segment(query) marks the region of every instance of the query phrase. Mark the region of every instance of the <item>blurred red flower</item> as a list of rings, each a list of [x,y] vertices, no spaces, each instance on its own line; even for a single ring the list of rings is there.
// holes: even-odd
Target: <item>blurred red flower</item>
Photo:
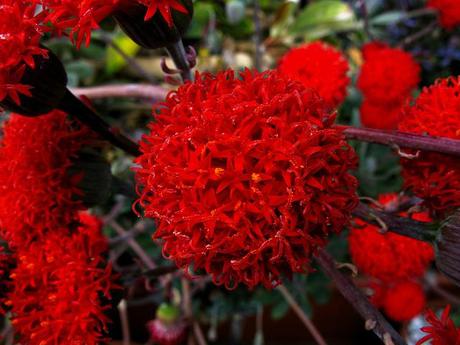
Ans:
[[[138,204],[144,208],[146,216],[157,220],[158,226],[154,238],[163,240],[163,254],[187,270],[204,270],[212,276],[215,283],[234,289],[240,282],[252,287],[260,283],[269,288],[280,282],[281,276],[308,271],[311,255],[317,247],[325,245],[328,234],[340,232],[349,221],[351,212],[357,203],[356,189],[357,181],[348,171],[356,166],[357,158],[340,131],[332,127],[335,117],[316,94],[299,83],[284,78],[280,72],[272,71],[261,73],[246,71],[237,77],[233,71],[225,71],[214,76],[210,74],[197,74],[195,82],[186,84],[170,94],[150,125],[150,134],[145,136],[141,144],[142,155],[137,159],[137,181],[140,197]]]
[[[44,18],[43,14],[39,12],[35,1],[27,0],[0,0],[0,42],[0,103],[7,97],[19,105],[19,94],[30,95],[29,86],[21,83],[21,79],[27,66],[31,68],[35,67],[34,56],[47,56],[46,51],[39,46],[39,42],[42,35],[45,30],[43,23]]]
[[[307,88],[311,88],[317,92],[326,102],[332,108],[336,108],[343,102],[347,94],[347,90],[350,80],[347,74],[349,69],[348,62],[341,52],[327,44],[319,41],[300,46],[292,49],[284,55],[279,64],[278,68],[281,73],[292,79],[300,82]]]
[[[427,207],[437,214],[442,216],[460,206],[460,163],[458,159],[440,154],[427,152],[421,152],[415,159],[402,159],[403,173],[405,187],[411,190],[418,196],[423,199]],[[405,109],[399,129],[405,132],[460,139],[460,77],[439,80],[433,85],[424,89],[416,101],[414,105]]]
[[[449,316],[450,312],[450,306],[447,306],[442,313],[441,318],[438,318],[435,313],[431,310],[427,311],[426,319],[430,326],[422,327],[421,330],[425,333],[429,333],[418,341],[416,345],[421,345],[430,342],[431,345],[460,345],[460,330],[456,328],[452,320]]]
[[[411,96],[411,92],[416,88],[420,80],[420,67],[410,54],[398,48],[392,48],[383,43],[376,42],[372,42],[363,47],[364,62],[357,83],[358,88],[363,92],[364,102],[361,108],[361,118],[363,125],[380,129],[396,129],[398,124],[399,116],[398,112]]]
[[[440,15],[440,22],[443,27],[450,30],[460,24],[460,2],[457,0],[428,0],[427,5],[430,8],[436,9]]]
[[[387,316],[393,320],[400,322],[408,321],[421,313],[425,307],[426,299],[422,286],[416,282],[407,280],[405,281],[399,282],[390,287],[386,292],[383,304],[383,308]]]

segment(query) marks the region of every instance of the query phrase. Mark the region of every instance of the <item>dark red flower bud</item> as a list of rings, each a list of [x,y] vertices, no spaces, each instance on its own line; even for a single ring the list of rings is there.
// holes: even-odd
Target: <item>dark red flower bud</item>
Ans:
[[[185,341],[187,334],[187,326],[185,322],[180,319],[180,311],[177,307],[164,303],[157,309],[156,319],[149,322],[147,326],[151,336],[151,339],[156,343],[160,345],[177,345],[181,344]]]
[[[150,18],[146,17],[148,11],[148,7],[137,2],[127,1],[122,1],[116,7],[113,13],[115,19],[126,34],[134,41],[141,46],[148,49],[154,49],[168,46],[178,42],[186,31],[191,21],[193,14],[193,4],[191,0],[180,0],[178,1],[186,11],[171,8],[171,20],[167,20],[159,10]]]
[[[47,56],[38,55],[34,56],[34,68],[26,65],[19,83],[28,87],[30,92],[18,94],[19,99],[14,99],[9,96],[3,99],[0,103],[1,107],[12,112],[27,116],[37,116],[46,114],[57,108],[66,93],[67,75],[63,65],[57,56],[49,50],[47,50]]]

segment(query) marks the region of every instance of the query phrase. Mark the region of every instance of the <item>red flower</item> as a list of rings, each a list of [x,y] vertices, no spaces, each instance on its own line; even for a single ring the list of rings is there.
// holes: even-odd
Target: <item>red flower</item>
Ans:
[[[460,161],[452,157],[434,153],[422,152],[417,158],[409,160],[402,158],[403,174],[406,188],[410,189],[418,196],[424,200],[427,207],[440,215],[460,207]],[[407,107],[399,127],[401,131],[420,134],[428,134],[434,136],[440,136],[455,139],[460,139],[460,78],[450,78],[437,81],[434,85],[424,89],[412,107]]]
[[[426,243],[390,232],[382,234],[378,227],[364,222],[359,219],[354,219],[357,225],[350,231],[349,240],[350,253],[353,261],[359,269],[363,273],[380,280],[384,282],[391,282],[395,280],[404,280],[408,278],[414,278],[422,276],[430,263],[434,258],[434,252],[432,246]],[[397,194],[392,194],[379,197],[379,201],[386,206],[391,206],[393,202],[397,201]],[[412,215],[413,218],[420,221],[429,221],[430,219],[426,213],[417,213]]]
[[[84,128],[72,127],[64,113],[56,111],[47,115],[34,118],[12,115],[10,119],[4,126],[4,134],[0,150],[0,234],[9,244],[12,249],[26,244],[47,232],[58,224],[65,226],[75,221],[75,210],[83,206],[74,198],[81,193],[77,188],[77,184],[82,176],[69,174],[68,169],[73,165],[72,160],[91,135],[88,130]]]
[[[130,2],[135,1],[146,6],[146,13],[145,20],[151,19],[158,11],[169,25],[173,26],[172,10],[187,13],[186,9],[179,0],[82,0],[78,1],[70,0],[40,0],[49,13],[48,19],[53,25],[57,29],[58,33],[68,33],[72,39],[79,47],[84,40],[87,46],[90,41],[91,31],[98,28],[101,21],[111,14],[116,6],[129,6]]]
[[[46,51],[39,47],[39,42],[44,30],[43,21],[43,14],[37,14],[36,1],[18,0],[0,0],[0,43],[0,102],[8,97],[19,105],[19,94],[30,95],[29,86],[21,84],[21,79],[26,67],[34,68],[35,64],[34,59],[35,56],[46,56]]]
[[[428,0],[427,6],[434,9],[438,10],[440,15],[440,21],[442,26],[447,29],[452,29],[460,24],[460,2],[457,0]]]
[[[416,345],[421,345],[426,343],[430,341],[430,345],[460,345],[460,330],[456,328],[453,322],[449,316],[450,310],[450,306],[447,306],[444,310],[442,314],[440,320],[431,309],[428,311],[426,317],[427,322],[432,325],[421,328],[422,331],[428,334],[418,341]]]
[[[338,107],[344,100],[347,94],[347,90],[350,80],[347,75],[349,67],[346,59],[341,52],[329,45],[322,42],[314,42],[290,50],[281,60],[278,68],[280,72],[288,77],[301,82],[305,87],[314,89],[327,103],[332,108]]]
[[[411,281],[404,281],[396,284],[387,290],[383,303],[383,307],[387,316],[393,320],[401,322],[409,321],[410,320],[421,313],[425,307],[426,301],[425,295],[422,286],[418,283]]]
[[[363,46],[364,63],[357,84],[364,97],[364,101],[361,107],[361,120],[363,125],[369,127],[383,129],[396,129],[399,121],[399,112],[402,107],[410,97],[413,90],[418,84],[420,80],[420,68],[411,55],[400,49],[393,48],[381,43],[374,42]]]
[[[187,324],[180,316],[180,309],[175,306],[164,303],[157,309],[156,318],[147,324],[151,339],[155,344],[162,345],[179,345],[183,343],[187,337]]]
[[[216,284],[223,284],[228,288],[236,287],[240,282],[252,287],[260,283],[269,288],[280,282],[281,276],[308,270],[312,252],[319,246],[323,246],[329,234],[340,232],[349,221],[351,211],[357,204],[356,190],[357,180],[347,172],[356,166],[356,156],[339,130],[332,128],[335,116],[315,94],[298,83],[285,79],[277,70],[260,73],[246,71],[238,77],[231,70],[214,75],[208,74],[197,74],[195,82],[186,84],[170,94],[150,125],[150,133],[141,144],[142,155],[138,159],[137,179],[140,196],[139,204],[145,209],[145,215],[157,219],[158,227],[154,237],[163,240],[163,254],[185,269],[204,270],[210,274]]]
[[[101,296],[109,298],[111,285],[111,270],[102,256],[107,249],[107,243],[101,232],[101,224],[91,220],[91,227],[84,224],[70,232],[71,229],[55,227],[47,236],[17,251],[18,265],[11,275],[13,287],[6,304],[11,306],[12,324],[20,336],[21,343],[32,345],[73,344],[78,345],[95,345],[100,343],[106,331],[105,326],[108,320],[104,313],[107,307],[101,304]],[[89,215],[83,215],[83,221],[87,223]]]

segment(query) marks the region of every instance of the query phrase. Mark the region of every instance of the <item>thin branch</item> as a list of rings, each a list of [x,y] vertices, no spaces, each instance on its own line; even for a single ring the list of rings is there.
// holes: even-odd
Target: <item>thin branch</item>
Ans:
[[[399,333],[395,330],[377,309],[370,303],[368,299],[360,289],[356,287],[350,278],[342,273],[336,268],[336,264],[334,260],[324,249],[320,249],[315,257],[316,260],[326,275],[332,279],[341,293],[362,317],[366,322],[367,329],[372,330],[385,344],[406,345],[406,343]]]
[[[262,39],[262,33],[261,16],[260,18],[261,13],[261,9],[259,0],[254,0],[254,12],[253,17],[255,29],[254,35],[255,55],[255,69],[259,71],[262,69],[262,58],[263,54]]]
[[[167,52],[174,62],[177,68],[180,72],[183,82],[190,81],[193,79],[190,63],[187,56],[182,40],[166,47]]]
[[[435,238],[434,230],[437,228],[435,224],[417,221],[406,217],[399,217],[389,213],[372,208],[362,203],[361,202],[353,212],[353,215],[369,223],[379,226],[384,225],[385,230],[389,231],[408,237],[427,242],[432,242]]]
[[[190,282],[185,278],[181,278],[182,287],[183,307],[185,316],[191,323],[194,336],[199,345],[207,345],[207,343],[203,333],[198,323],[194,320],[193,313],[191,295]]]
[[[286,287],[282,285],[278,285],[277,289],[282,295],[293,310],[311,334],[315,340],[318,345],[328,345],[324,339],[319,331],[310,319],[305,313],[299,305]]]
[[[128,308],[127,303],[125,299],[122,299],[119,304],[118,307],[122,329],[123,341],[123,345],[129,345],[131,344],[130,339],[131,339],[130,334],[129,321],[127,309]]]
[[[397,46],[403,48],[408,46],[430,34],[438,27],[438,20],[433,20],[429,25],[425,26],[420,30],[411,35],[408,36],[403,39]]]
[[[337,125],[336,128],[343,129],[347,139],[357,140],[391,146],[397,145],[399,147],[419,150],[436,152],[450,155],[460,157],[460,140],[451,139],[439,137],[435,137],[424,135],[420,135],[395,131],[389,131],[366,128],[361,128]]]
[[[374,40],[373,36],[370,30],[369,20],[369,16],[366,0],[360,0],[359,7],[360,7],[363,18],[364,24],[364,31],[368,37],[369,40]]]
[[[92,87],[74,88],[70,89],[72,93],[78,96],[85,96],[91,99],[103,99],[108,98],[129,97],[143,99],[152,102],[164,100],[168,92],[167,90],[159,86],[147,84],[114,84],[112,85],[108,85]]]

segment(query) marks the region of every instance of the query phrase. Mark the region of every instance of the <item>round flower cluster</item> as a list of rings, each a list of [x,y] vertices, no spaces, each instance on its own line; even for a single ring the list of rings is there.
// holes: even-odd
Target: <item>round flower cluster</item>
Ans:
[[[402,107],[410,97],[414,88],[416,88],[420,80],[420,67],[410,54],[400,49],[390,47],[382,43],[375,42],[367,44],[363,48],[364,62],[358,80],[357,85],[362,92],[364,97],[364,101],[361,109],[361,121],[364,126],[388,130],[397,128],[400,112]]]
[[[13,114],[4,126],[4,134],[0,149],[0,233],[17,259],[17,267],[10,273],[11,283],[10,292],[6,304],[12,310],[12,322],[24,344],[34,345],[69,344],[84,345],[99,344],[107,321],[103,313],[106,308],[100,301],[101,296],[109,297],[111,271],[103,256],[108,247],[101,233],[101,223],[87,215],[80,215],[78,211],[84,207],[78,200],[82,192],[76,186],[83,177],[82,173],[71,173],[72,161],[93,136],[89,130],[69,121],[64,113],[57,111],[40,117],[30,118]]]
[[[297,48],[291,49],[281,60],[278,68],[281,73],[294,80],[301,82],[305,87],[314,89],[324,100],[331,108],[336,108],[343,102],[347,94],[347,88],[351,79],[347,75],[349,68],[348,62],[341,52],[329,45],[319,41],[312,43],[306,44]]]
[[[443,27],[447,29],[452,29],[460,24],[460,2],[456,0],[428,0],[427,5],[430,8],[436,9],[440,15],[440,22]]]
[[[413,160],[402,159],[404,181],[407,188],[412,190],[416,195],[423,199],[427,207],[437,214],[442,216],[460,206],[460,160],[437,153],[422,152]],[[400,131],[405,132],[460,139],[460,77],[440,80],[433,85],[424,89],[416,101],[414,105],[405,109],[404,116],[399,126]]]
[[[316,93],[303,87],[300,83],[286,79],[277,70],[261,73],[246,71],[237,76],[231,70],[214,75],[208,74],[197,74],[195,82],[186,84],[170,94],[149,126],[150,132],[141,143],[142,154],[136,161],[139,166],[136,173],[140,199],[137,203],[144,208],[146,216],[157,220],[157,229],[154,238],[163,240],[163,254],[187,270],[205,271],[211,275],[216,284],[234,288],[240,283],[253,287],[260,283],[269,288],[280,282],[282,276],[291,276],[293,272],[307,272],[311,256],[318,246],[323,246],[329,234],[340,232],[349,222],[351,212],[357,204],[356,188],[358,181],[348,172],[357,165],[357,156],[345,140],[341,131],[332,127],[335,117]]]
[[[39,13],[35,1],[27,0],[0,0],[0,34],[0,103],[7,97],[19,105],[19,94],[30,95],[29,86],[22,84],[21,79],[27,67],[34,68],[35,64],[34,56],[47,56],[46,51],[39,46],[39,41],[45,29],[43,25],[43,14]]]
[[[434,258],[434,252],[432,246],[423,242],[391,232],[381,233],[379,228],[375,225],[369,224],[359,219],[355,219],[356,226],[350,231],[349,240],[350,253],[353,261],[360,270],[365,274],[385,282],[390,282],[403,279],[422,276]],[[380,196],[378,200],[382,205],[387,206],[397,200],[398,196],[394,194]],[[424,212],[412,214],[413,219],[426,222],[430,221],[428,214]]]
[[[421,345],[430,342],[431,345],[460,345],[460,329],[457,329],[453,321],[449,316],[450,312],[450,306],[447,306],[442,313],[440,318],[437,317],[435,313],[431,310],[427,311],[426,320],[431,325],[420,328],[422,332],[427,333],[427,335],[422,338],[418,341],[416,345]]]
[[[360,271],[372,278],[373,282],[370,286],[374,293],[371,299],[373,304],[384,309],[388,316],[397,321],[406,321],[419,314],[425,306],[425,296],[422,288],[416,280],[423,275],[434,258],[434,251],[431,245],[426,243],[390,232],[382,233],[378,227],[367,223],[359,219],[355,219],[356,226],[351,229],[349,237],[349,246],[352,259]],[[397,194],[386,194],[380,196],[378,200],[383,206],[389,209],[393,208],[400,202]],[[410,215],[413,219],[424,222],[431,221],[429,216],[425,211]]]
[[[79,47],[84,40],[89,45],[91,35],[91,31],[99,27],[99,23],[113,12],[116,7],[128,7],[132,5],[132,0],[83,0],[79,1],[67,0],[39,0],[49,14],[47,18],[53,25],[59,33],[68,33]],[[173,26],[172,9],[184,13],[188,11],[179,0],[133,0],[137,3],[147,6],[145,20],[151,19],[158,11],[169,25]]]

